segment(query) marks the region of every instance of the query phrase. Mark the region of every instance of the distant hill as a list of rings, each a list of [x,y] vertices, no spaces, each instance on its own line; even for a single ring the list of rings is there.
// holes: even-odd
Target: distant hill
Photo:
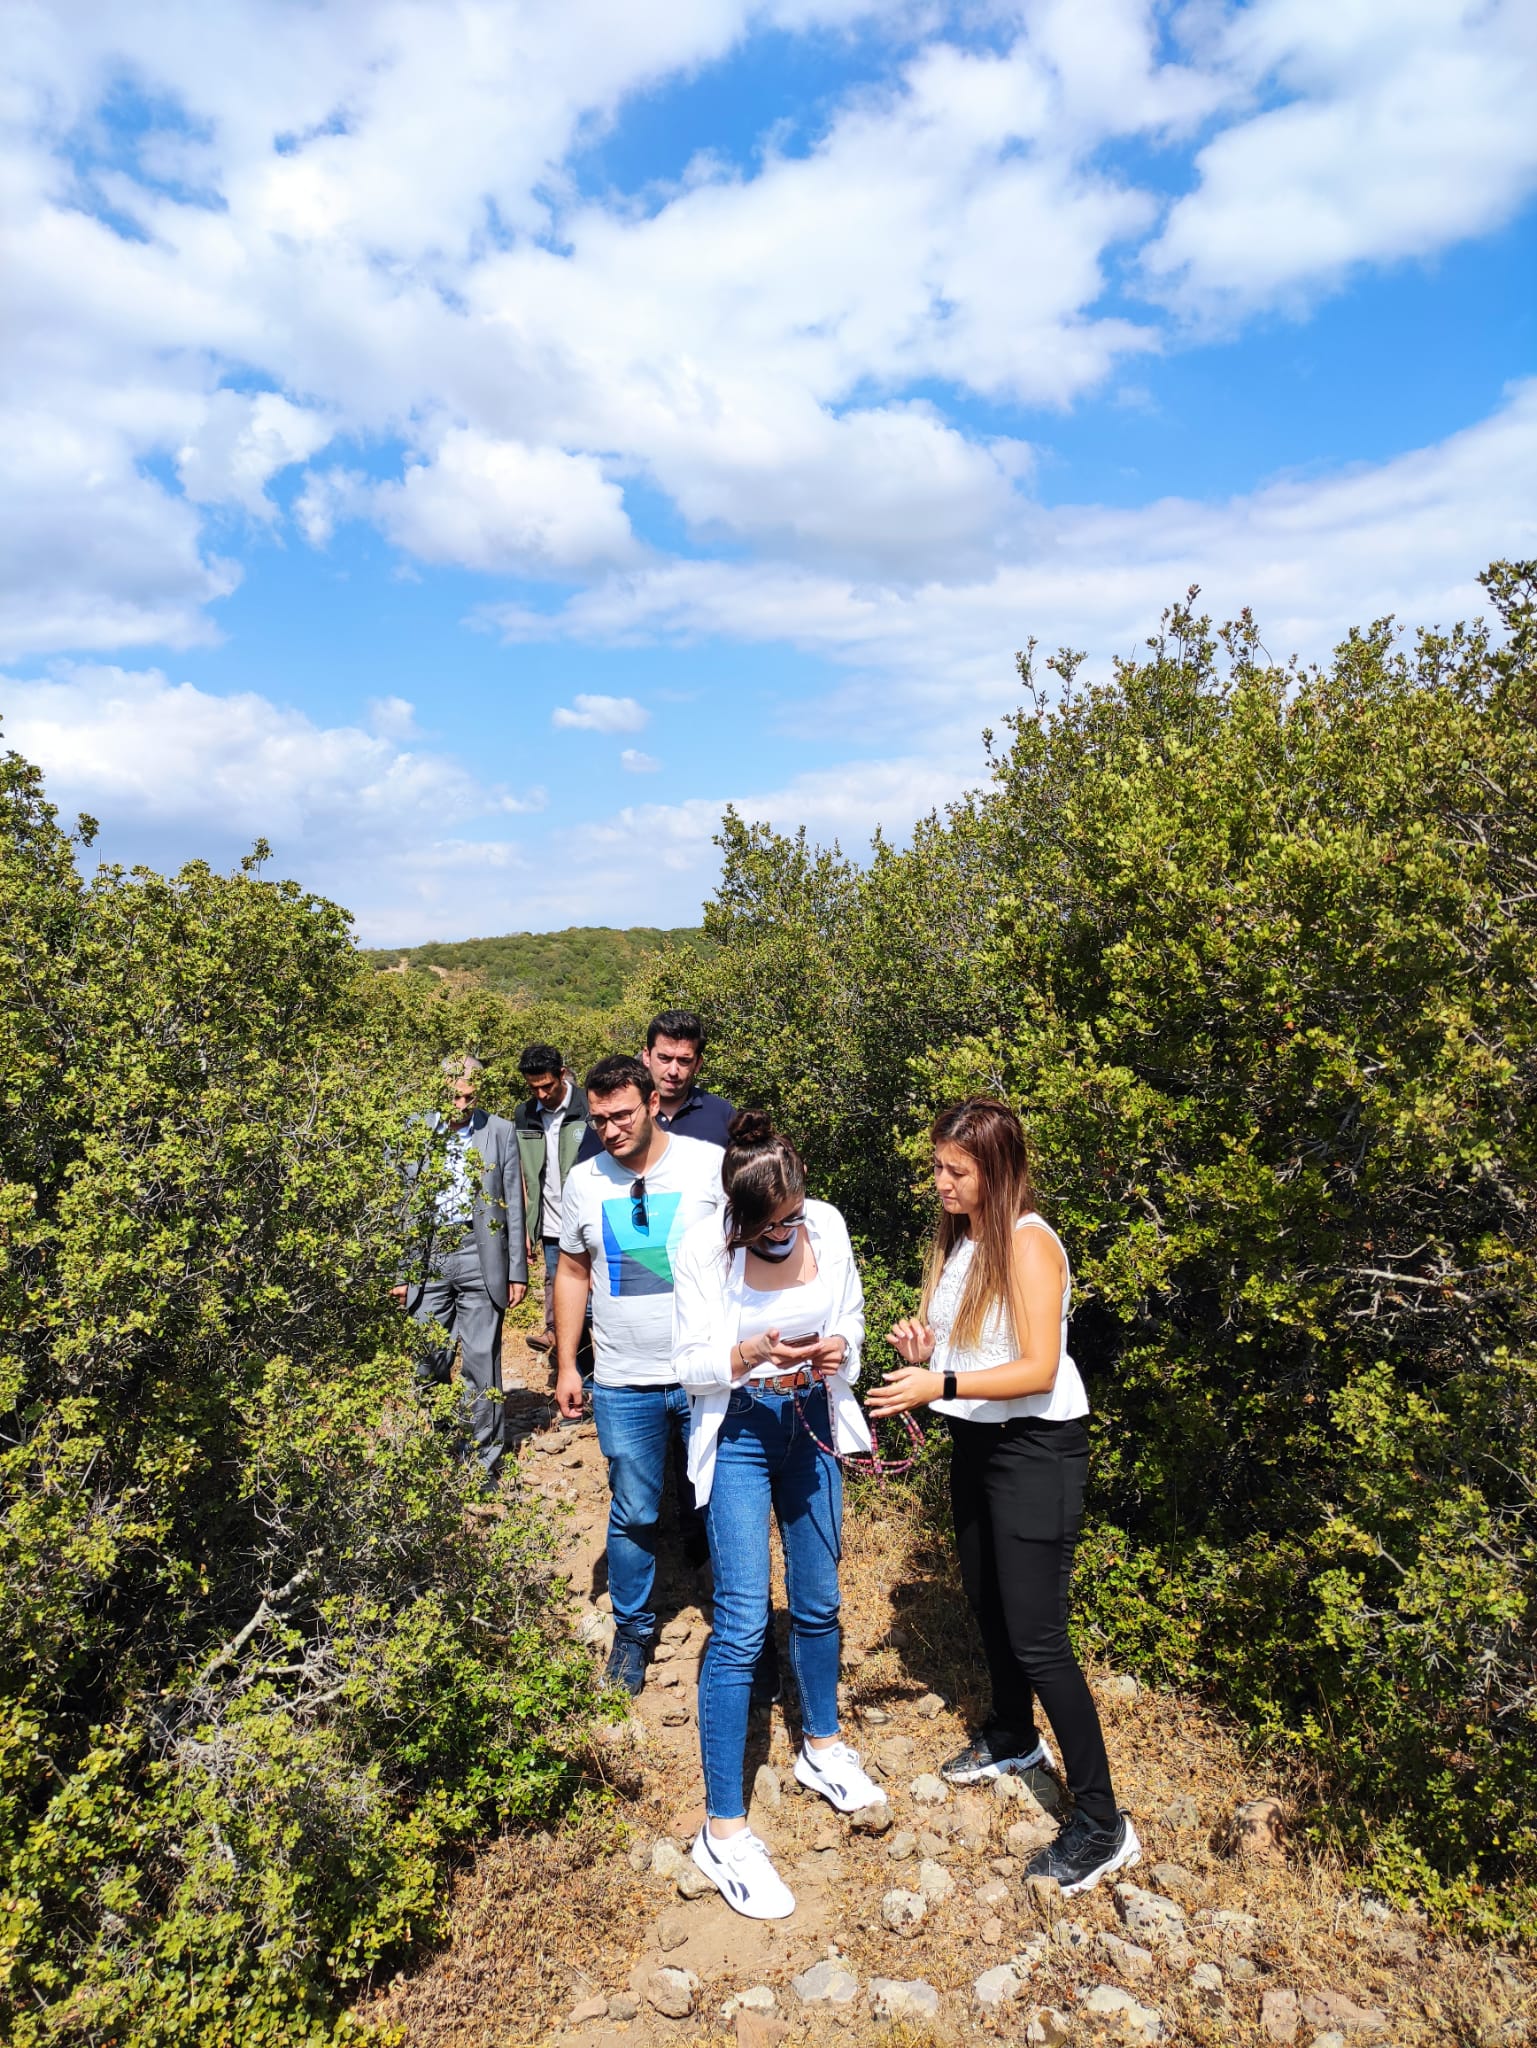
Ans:
[[[450,974],[471,973],[488,987],[505,993],[604,1009],[618,1002],[625,981],[646,955],[669,943],[705,950],[705,941],[699,928],[572,928],[552,933],[520,933],[448,943],[434,942],[406,949],[367,949],[363,956],[382,969],[406,966]]]

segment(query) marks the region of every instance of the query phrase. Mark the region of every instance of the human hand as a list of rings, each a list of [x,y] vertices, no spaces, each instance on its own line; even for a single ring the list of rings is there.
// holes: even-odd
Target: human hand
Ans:
[[[580,1420],[583,1411],[584,1389],[580,1375],[575,1366],[563,1366],[558,1367],[554,1398],[560,1414],[569,1420]]]
[[[822,1340],[818,1337],[781,1338],[779,1331],[775,1328],[736,1345],[736,1353],[741,1362],[741,1376],[772,1365],[784,1372],[792,1372],[810,1363],[813,1350]]]
[[[401,1308],[405,1308],[409,1290],[405,1284],[394,1285],[389,1291],[391,1297]]]
[[[937,1341],[934,1331],[919,1319],[905,1318],[896,1323],[888,1334],[887,1341],[895,1348],[906,1363],[913,1365],[924,1364],[932,1357]]]
[[[941,1396],[944,1384],[942,1375],[919,1367],[905,1367],[887,1376],[866,1394],[864,1404],[868,1413],[877,1419],[885,1419],[925,1405]]]
[[[848,1356],[848,1345],[844,1338],[837,1336],[824,1336],[817,1339],[807,1361],[819,1379],[827,1380],[836,1376],[841,1370]]]
[[[508,1308],[517,1308],[526,1297],[528,1291],[527,1282],[513,1282],[509,1284],[508,1297]]]

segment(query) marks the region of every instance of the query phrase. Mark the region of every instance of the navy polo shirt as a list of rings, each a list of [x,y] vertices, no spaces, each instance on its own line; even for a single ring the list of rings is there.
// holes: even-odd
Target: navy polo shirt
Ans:
[[[692,1139],[714,1144],[724,1149],[728,1143],[730,1124],[736,1113],[734,1105],[725,1098],[707,1092],[696,1084],[675,1114],[659,1113],[657,1120],[665,1129],[678,1132]]]

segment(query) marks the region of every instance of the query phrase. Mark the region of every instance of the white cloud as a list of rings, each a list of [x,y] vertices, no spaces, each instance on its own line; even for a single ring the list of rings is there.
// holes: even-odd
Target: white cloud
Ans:
[[[583,730],[609,734],[639,732],[649,721],[649,712],[633,698],[599,694],[577,693],[573,707],[557,707],[552,714],[552,725],[559,729]]]
[[[226,389],[211,394],[199,428],[177,452],[177,468],[186,497],[198,503],[233,503],[265,521],[276,517],[276,508],[266,494],[266,485],[277,472],[306,460],[328,442],[333,428],[318,415],[294,405],[277,393],[263,392],[249,396]]]
[[[0,97],[0,324],[10,392],[0,423],[0,655],[207,643],[240,568],[225,557],[248,519],[324,547],[344,521],[371,521],[412,561],[577,589],[554,614],[539,592],[493,608],[508,638],[620,644],[670,638],[795,645],[845,671],[835,705],[781,708],[831,752],[851,733],[894,758],[780,781],[761,802],[853,835],[959,786],[975,727],[1012,700],[1011,649],[1032,631],[1106,653],[1134,648],[1164,602],[1197,577],[1219,612],[1254,602],[1274,646],[1319,652],[1346,622],[1392,606],[1417,619],[1475,608],[1469,577],[1489,554],[1531,551],[1532,390],[1476,428],[1390,464],[1244,492],[1227,503],[1042,509],[1009,408],[1078,406],[1209,320],[1305,301],[1363,265],[1428,255],[1507,220],[1537,179],[1531,84],[1537,17],[1517,0],[1268,0],[1162,9],[1148,0],[1031,0],[950,11],[861,0],[582,0],[509,6],[498,0],[249,0],[19,11]],[[467,893],[479,928],[607,914],[650,917],[655,907],[623,868],[532,872],[505,833],[508,797],[420,741],[404,697],[375,699],[366,731],[315,722],[253,694],[218,698],[150,673],[81,667],[9,687],[68,804],[218,844],[265,831],[371,917],[443,920]],[[856,24],[858,79],[796,128],[637,192],[578,185],[576,154],[637,96],[704,70],[765,24],[794,35]],[[595,849],[656,839],[678,891],[705,886],[720,798],[633,809],[597,832]],[[634,697],[583,695],[554,715],[557,727],[635,735],[648,717]],[[649,554],[630,521],[647,501],[687,531],[702,560]],[[128,79],[146,96],[142,127],[103,111]],[[1155,295],[1144,305],[1106,290],[1130,276]]]
[[[1019,700],[1010,654],[1029,637],[1086,648],[1096,663],[1137,650],[1162,607],[1195,579],[1219,619],[1251,603],[1272,655],[1322,655],[1349,626],[1392,609],[1410,623],[1449,622],[1485,608],[1472,576],[1494,555],[1537,555],[1537,381],[1514,389],[1497,415],[1428,449],[1330,476],[1277,483],[1217,505],[1174,500],[1135,510],[1078,507],[1056,514],[1034,558],[972,581],[898,588],[774,565],[683,564],[611,580],[553,619],[509,614],[513,634],[558,633],[580,640],[703,638],[796,645],[843,667],[849,680],[834,701],[780,705],[800,720],[815,765],[778,782],[726,778],[676,804],[639,804],[593,820],[558,807],[534,848],[509,835],[509,814],[540,808],[543,793],[490,788],[454,759],[411,742],[411,707],[398,698],[370,705],[370,730],[324,726],[251,693],[219,698],[151,672],[86,665],[0,683],[7,742],[44,766],[53,800],[103,818],[107,844],[162,834],[178,860],[191,851],[231,859],[260,833],[274,840],[282,868],[350,905],[365,937],[382,941],[576,923],[689,921],[713,882],[717,823],[724,805],[860,849],[877,823],[893,835],[984,776],[978,731]],[[635,700],[582,696],[565,713],[585,730],[630,732],[645,712]]]
[[[452,563],[487,572],[563,575],[598,564],[634,559],[636,552],[619,488],[605,479],[595,458],[494,439],[464,428],[445,433],[431,460],[408,464],[402,483],[381,485],[371,495],[371,507],[390,538],[422,561]]]
[[[415,706],[407,700],[396,695],[369,698],[367,710],[370,730],[377,736],[390,740],[403,741],[420,737],[415,716]]]
[[[0,658],[63,649],[94,651],[159,642],[183,648],[215,639],[205,608],[234,589],[241,573],[233,562],[202,553],[195,513],[138,470],[122,437],[84,409],[72,420],[19,406],[0,415],[0,629]]]
[[[500,788],[483,785],[450,756],[410,750],[384,732],[316,725],[309,717],[250,691],[222,697],[170,680],[159,670],[130,671],[114,666],[65,664],[45,678],[0,678],[8,743],[44,768],[57,802],[90,810],[110,826],[176,823],[225,841],[261,836],[312,852],[382,846],[423,827],[542,807],[540,796],[515,798]]]
[[[1212,56],[1263,103],[1207,142],[1196,158],[1196,188],[1178,202],[1145,257],[1147,272],[1192,310],[1231,312],[1336,283],[1351,265],[1425,255],[1502,225],[1537,185],[1537,14],[1527,0],[1496,0],[1477,8],[1452,0],[1259,0],[1234,12]]]
[[[643,751],[633,748],[624,748],[620,754],[621,765],[626,772],[634,774],[646,774],[658,772],[663,764],[655,757]]]
[[[910,730],[915,710],[942,732],[953,717],[993,717],[1013,696],[1010,652],[1034,634],[1049,648],[1067,642],[1103,658],[1135,648],[1164,606],[1195,580],[1219,618],[1252,605],[1276,654],[1323,655],[1347,625],[1392,610],[1419,623],[1479,610],[1475,573],[1495,556],[1537,554],[1537,379],[1516,387],[1495,416],[1430,448],[1304,482],[1282,481],[1225,502],[1166,500],[1140,508],[1067,507],[1044,516],[1030,556],[980,579],[898,586],[780,565],[677,562],[602,583],[551,615],[508,606],[489,614],[511,642],[562,636],[597,645],[716,639],[789,644],[857,672],[840,705],[845,730]],[[830,707],[819,705],[814,715],[825,731]]]
[[[633,480],[659,491],[694,532],[775,561],[895,580],[984,575],[1031,545],[1028,449],[967,426],[949,393],[1044,407],[1078,403],[1127,362],[1171,343],[1161,315],[1106,307],[1106,280],[1140,249],[1151,286],[1187,313],[1225,311],[1329,284],[1349,265],[1429,252],[1505,219],[1537,177],[1531,90],[1534,14],[1519,1],[1266,0],[1165,12],[1142,0],[1044,0],[952,14],[861,0],[684,0],[658,11],[609,0],[512,7],[485,0],[323,0],[299,10],[264,0],[24,11],[12,27],[0,160],[7,361],[25,430],[59,448],[0,617],[12,650],[192,641],[236,572],[208,554],[193,506],[234,506],[270,524],[272,478],[340,435],[364,453],[304,481],[294,515],[317,546],[346,518],[369,518],[419,561],[567,582],[640,559],[621,489]],[[582,198],[571,156],[636,96],[720,60],[763,24],[810,34],[859,21],[861,75],[792,151],[769,136],[740,164],[700,160],[668,187]],[[1193,189],[1175,204],[1107,144],[1156,143],[1175,180],[1198,142]],[[103,101],[134,79],[157,110],[142,131],[111,126]],[[382,447],[408,450],[399,480],[377,481]]]

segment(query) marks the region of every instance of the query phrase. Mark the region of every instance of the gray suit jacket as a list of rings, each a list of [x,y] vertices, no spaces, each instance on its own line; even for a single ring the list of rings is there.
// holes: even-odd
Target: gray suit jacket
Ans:
[[[481,1172],[472,1207],[471,1231],[487,1292],[497,1307],[505,1309],[511,1282],[527,1283],[528,1272],[525,1244],[524,1203],[517,1136],[512,1123],[477,1109],[472,1115],[469,1139],[480,1161]],[[434,1259],[434,1220],[429,1217],[424,1235],[417,1241],[404,1278],[409,1289],[407,1308],[415,1310]],[[436,1111],[419,1126],[428,1136],[418,1155],[404,1158],[401,1169],[410,1189],[433,1156],[446,1120]]]

